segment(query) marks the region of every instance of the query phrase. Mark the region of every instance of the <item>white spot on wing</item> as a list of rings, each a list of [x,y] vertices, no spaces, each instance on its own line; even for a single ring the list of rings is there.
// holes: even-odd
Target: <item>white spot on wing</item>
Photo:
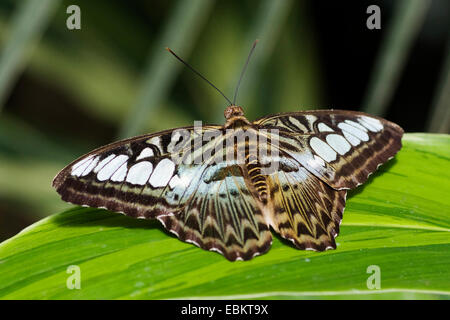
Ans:
[[[108,163],[98,172],[97,177],[98,180],[103,181],[107,180],[115,173],[118,168],[128,160],[128,156],[126,155],[119,155],[112,160]]]
[[[358,120],[362,125],[368,129],[373,132],[378,132],[382,130],[383,129],[383,125],[382,124],[378,119],[365,116],[360,117]]]
[[[153,157],[154,155],[154,153],[152,149],[147,147],[148,148],[143,149],[139,155],[136,159],[136,161],[149,157]]]
[[[87,175],[94,169],[98,162],[100,157],[98,156],[94,158],[83,172],[81,175],[81,176],[85,176]]]
[[[323,159],[316,155],[314,155],[313,158],[309,159],[308,162],[309,165],[314,168],[319,166],[321,167],[325,167],[325,163]]]
[[[80,161],[72,166],[71,174],[75,176],[80,176],[84,171],[91,163],[92,161],[93,155],[90,156]]]
[[[330,134],[326,136],[326,140],[329,145],[336,151],[341,155],[343,155],[348,152],[351,148],[351,145],[345,139],[345,138],[340,135],[336,134]]]
[[[326,124],[321,122],[321,123],[318,124],[318,130],[321,132],[334,132],[334,130],[328,126]]]
[[[369,139],[369,137],[365,131],[360,130],[356,127],[347,123],[341,123],[337,125],[340,129],[349,133],[354,136],[360,140],[364,141],[368,141]],[[357,125],[362,128],[364,128],[358,124]],[[364,130],[366,130],[365,127]]]
[[[365,132],[369,131],[364,127],[359,124],[358,123],[351,120],[345,120],[346,123],[353,126],[358,129],[364,132]]]
[[[354,146],[356,146],[360,144],[361,142],[360,140],[351,134],[344,130],[342,131],[343,133],[345,138]]]
[[[198,243],[195,241],[191,239],[186,239],[185,241],[188,243],[194,244],[195,245],[199,247],[200,247],[199,243]]]
[[[179,185],[181,181],[180,177],[178,175],[174,175],[170,181],[169,183],[169,187],[172,189]]]
[[[86,162],[90,161],[93,157],[95,155],[91,155],[87,157],[76,163],[72,166],[72,169],[71,174],[76,176],[80,175],[89,164],[89,163]],[[83,169],[79,169],[82,167],[83,167]]]
[[[367,129],[372,132],[377,132],[377,129],[372,126],[371,124],[366,122],[361,119],[358,119],[359,123]]]
[[[212,251],[217,252],[223,255],[223,253],[220,249],[213,247],[214,248],[210,248],[209,251]]]
[[[305,117],[307,120],[311,125],[312,127],[313,123],[317,120],[317,117],[313,115],[305,115]]]
[[[155,168],[152,175],[151,176],[149,181],[152,186],[156,188],[157,187],[162,187],[166,186],[172,177],[173,174],[175,169],[175,164],[169,159],[165,158],[160,161]]]
[[[160,215],[159,217],[158,215],[157,220],[160,221],[163,226],[166,227],[166,225],[164,221]]]
[[[100,170],[110,161],[117,155],[113,154],[110,154],[109,156],[105,158],[101,161],[100,162],[96,167],[94,170],[94,173],[98,173],[99,169]]]
[[[189,177],[185,175],[181,178],[177,175],[174,175],[170,181],[169,184],[170,188],[172,189],[176,187],[178,187],[185,188],[189,186],[190,179]]]
[[[320,165],[324,167],[325,165],[325,164],[324,160],[316,155],[314,155],[314,158],[316,162],[320,164]]]
[[[158,146],[159,144],[160,139],[157,135],[156,137],[153,137],[148,140],[147,139],[147,143],[152,144]]]
[[[324,160],[328,162],[336,160],[337,155],[335,151],[326,143],[320,139],[316,137],[312,137],[310,141],[310,145],[315,152]]]
[[[171,142],[175,142],[175,143],[179,141],[180,137],[182,136],[180,132],[179,131],[175,131],[172,135],[171,138]]]
[[[145,185],[147,182],[152,172],[153,168],[153,166],[151,162],[146,161],[142,161],[132,166],[129,170],[126,180],[126,182],[139,185]]]
[[[116,172],[112,175],[111,180],[113,181],[120,182],[124,181],[127,171],[127,162],[126,162],[122,164]]]

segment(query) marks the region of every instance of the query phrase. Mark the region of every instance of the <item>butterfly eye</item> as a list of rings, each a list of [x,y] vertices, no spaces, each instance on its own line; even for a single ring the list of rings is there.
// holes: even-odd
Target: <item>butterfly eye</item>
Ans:
[[[230,119],[234,117],[237,117],[244,116],[244,113],[242,107],[233,105],[228,107],[227,107],[224,112],[225,119],[229,120]]]

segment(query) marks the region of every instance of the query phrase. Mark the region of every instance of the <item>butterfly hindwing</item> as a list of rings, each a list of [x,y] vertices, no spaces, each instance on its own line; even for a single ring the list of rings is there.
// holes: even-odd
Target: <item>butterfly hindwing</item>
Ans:
[[[278,170],[269,176],[268,181],[272,200],[271,205],[271,212],[273,213],[272,224],[273,229],[286,239],[292,241],[297,248],[320,251],[336,248],[335,238],[338,234],[343,212],[345,207],[346,190],[334,190],[292,159],[286,155]]]
[[[195,194],[180,211],[173,215],[167,215],[159,218],[167,228],[181,239],[194,244],[204,249],[219,252],[231,261],[238,260],[248,260],[267,251],[270,247],[272,240],[271,232],[263,216],[261,204],[257,202],[245,180],[243,168],[237,165],[223,166],[219,163],[214,165],[205,165],[205,168],[197,185]]]
[[[333,110],[321,110],[319,111],[311,111],[288,113],[262,118],[254,122],[261,128],[279,130],[280,149],[288,154],[309,171],[333,188],[338,189],[351,189],[365,182],[370,174],[376,170],[379,166],[394,156],[401,147],[401,139],[403,131],[399,126],[387,120],[360,112]]]

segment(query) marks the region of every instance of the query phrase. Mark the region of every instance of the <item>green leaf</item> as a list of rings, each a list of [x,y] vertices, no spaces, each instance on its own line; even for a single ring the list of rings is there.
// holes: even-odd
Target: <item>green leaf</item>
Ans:
[[[448,195],[450,176],[448,169],[450,157],[450,135],[405,134],[404,146],[397,156],[370,178],[369,182],[349,195],[337,249],[319,253],[294,249],[288,242],[275,238],[271,249],[267,254],[245,262],[230,262],[221,256],[182,242],[165,232],[158,222],[133,219],[103,210],[77,207],[62,213],[51,216],[27,228],[14,237],[0,244],[0,299],[159,299],[188,297],[215,298],[392,298],[450,298],[450,218],[450,199]],[[66,269],[72,265],[80,266],[81,273],[81,289],[68,290],[66,283],[69,276]],[[367,282],[372,273],[367,273],[368,267],[374,265],[380,268],[381,289],[368,289]]]

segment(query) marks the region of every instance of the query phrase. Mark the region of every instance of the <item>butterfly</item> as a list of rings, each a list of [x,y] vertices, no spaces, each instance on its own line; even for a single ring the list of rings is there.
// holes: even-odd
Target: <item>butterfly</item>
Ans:
[[[268,251],[272,243],[272,230],[291,242],[298,249],[321,251],[336,248],[335,238],[338,234],[344,211],[347,191],[363,184],[378,167],[393,157],[401,149],[402,128],[393,122],[361,112],[337,110],[322,110],[284,113],[263,117],[252,122],[245,118],[243,108],[232,103],[224,111],[226,121],[224,125],[192,126],[143,135],[116,142],[94,150],[70,163],[53,179],[53,185],[64,200],[79,205],[104,208],[136,218],[158,219],[166,229],[182,240],[206,250],[218,252],[230,261],[251,259]]]

